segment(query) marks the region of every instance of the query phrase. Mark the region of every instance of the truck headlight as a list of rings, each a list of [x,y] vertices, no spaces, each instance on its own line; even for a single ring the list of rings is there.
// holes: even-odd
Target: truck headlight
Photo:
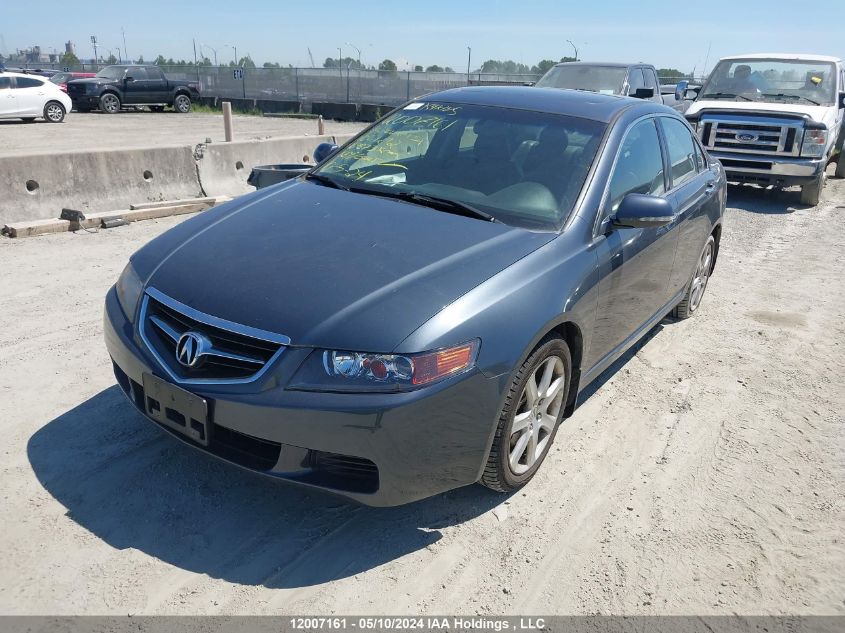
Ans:
[[[474,366],[480,342],[475,340],[454,347],[416,354],[386,354],[330,350],[316,350],[312,352],[297,372],[290,385],[290,388],[313,391],[377,392],[403,391],[424,386],[466,371]]]
[[[801,152],[801,157],[820,157],[824,156],[828,138],[828,130],[822,126],[818,128],[809,128],[805,129]]]
[[[125,314],[130,320],[134,319],[135,313],[143,288],[143,282],[137,274],[130,261],[126,266],[120,276],[115,286],[118,299],[121,306]]]

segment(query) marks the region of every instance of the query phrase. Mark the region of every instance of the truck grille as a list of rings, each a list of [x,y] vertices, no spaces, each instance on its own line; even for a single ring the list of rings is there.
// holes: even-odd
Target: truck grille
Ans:
[[[799,156],[803,134],[803,123],[799,120],[779,119],[749,115],[728,116],[720,114],[702,116],[699,125],[699,135],[703,144],[709,151],[744,153],[795,157]]]
[[[187,383],[208,383],[249,382],[257,379],[283,352],[290,339],[284,336],[229,322],[197,311],[152,288],[148,288],[143,298],[139,331],[144,342],[170,376],[177,381]],[[191,367],[180,361],[180,340],[189,332],[195,335],[193,352],[199,355]],[[183,354],[183,361],[191,360],[191,354]]]

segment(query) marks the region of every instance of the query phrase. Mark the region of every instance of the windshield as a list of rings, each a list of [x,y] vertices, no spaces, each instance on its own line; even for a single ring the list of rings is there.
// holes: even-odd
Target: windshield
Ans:
[[[120,79],[124,76],[125,68],[120,66],[109,66],[99,71],[96,75],[98,77],[112,79]]]
[[[414,102],[392,114],[342,149],[314,172],[352,190],[400,197],[427,196],[463,203],[510,225],[555,231],[571,210],[583,185],[605,128],[603,123],[575,117],[494,107],[434,102]]]
[[[796,101],[810,104],[829,105],[835,102],[836,73],[833,63],[824,62],[765,59],[733,59],[720,61],[710,75],[698,98],[722,98],[773,102],[782,101]]]
[[[550,87],[564,89],[576,89],[608,94],[621,95],[628,69],[622,67],[575,65],[568,65],[564,64],[552,68],[537,82],[536,87]]]

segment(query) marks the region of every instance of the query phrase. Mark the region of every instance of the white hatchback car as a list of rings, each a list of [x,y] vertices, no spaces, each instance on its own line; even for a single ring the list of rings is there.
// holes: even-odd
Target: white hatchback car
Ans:
[[[47,122],[58,123],[63,121],[66,113],[72,109],[72,100],[56,85],[52,83],[45,77],[27,74],[7,72],[1,72],[0,77],[0,119],[16,118],[31,121],[42,116]]]

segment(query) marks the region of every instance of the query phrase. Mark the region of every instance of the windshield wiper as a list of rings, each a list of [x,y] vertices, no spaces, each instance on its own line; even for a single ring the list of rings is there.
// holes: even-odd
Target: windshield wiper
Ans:
[[[313,180],[327,186],[345,191],[349,191],[349,187],[348,187],[325,175],[318,173],[309,173],[304,177],[308,180]]]
[[[502,222],[488,213],[479,209],[472,205],[461,201],[418,193],[412,192],[397,192],[397,198],[404,199],[419,204],[469,217],[481,219],[490,222],[496,222],[500,223]]]
[[[719,93],[710,93],[702,95],[702,99],[707,98],[712,98],[716,99],[725,98],[739,98],[743,99],[747,101],[755,101],[750,98],[743,95],[739,95],[730,93],[717,92]]]
[[[802,95],[788,94],[779,93],[777,94],[767,93],[763,93],[764,98],[765,97],[780,98],[797,100],[802,99],[815,105],[821,105],[821,103],[809,98]]]
[[[502,223],[498,219],[468,203],[452,199],[439,197],[411,191],[391,191],[358,187],[351,187],[349,191],[359,193],[403,200],[436,209],[493,222]]]

